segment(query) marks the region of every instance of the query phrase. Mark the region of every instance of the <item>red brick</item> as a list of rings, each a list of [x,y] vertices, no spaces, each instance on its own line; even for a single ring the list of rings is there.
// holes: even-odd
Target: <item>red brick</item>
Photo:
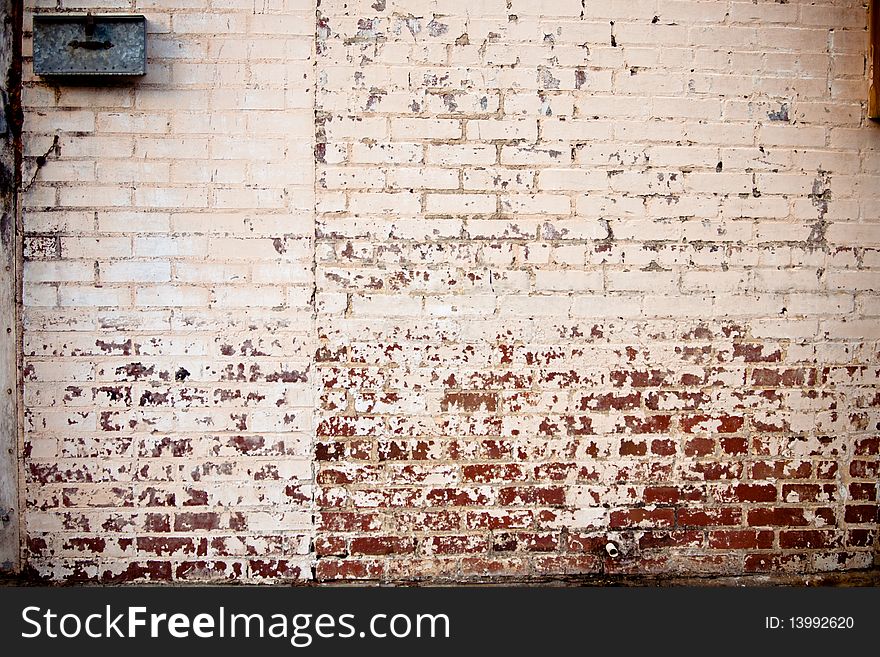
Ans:
[[[837,532],[825,530],[806,530],[804,531],[781,531],[780,534],[779,544],[781,549],[813,549],[839,547],[841,544],[841,537]]]
[[[855,478],[860,478],[875,479],[880,477],[880,460],[871,461],[854,459],[850,465],[850,475]]]
[[[775,508],[761,508],[748,511],[748,525],[753,526],[804,526],[810,524],[806,517],[803,509],[799,508],[790,508],[779,507]]]
[[[349,550],[347,540],[341,537],[333,536],[324,536],[316,539],[314,546],[315,553],[318,557],[331,556],[347,556]]]
[[[705,437],[690,438],[685,442],[684,451],[685,455],[690,456],[706,456],[714,453],[716,444],[714,439]]]
[[[861,456],[876,455],[880,454],[880,437],[872,436],[873,437],[862,438],[855,440],[854,454]]]
[[[797,527],[811,524],[804,509],[788,507],[778,507],[774,508],[761,508],[748,511],[748,525],[753,526],[782,526]],[[834,510],[830,508],[812,508],[809,513],[830,524],[834,524],[836,520]]]
[[[604,534],[592,534],[580,532],[567,533],[566,540],[566,550],[572,552],[585,552],[602,553],[608,541],[608,537]]]
[[[849,485],[849,497],[854,501],[871,501],[877,499],[877,484],[873,483],[859,482],[854,482]]]
[[[708,533],[708,539],[709,547],[715,549],[769,549],[773,547],[774,535],[774,531],[736,530],[724,530],[722,531],[712,531]]]
[[[334,580],[368,580],[381,578],[384,572],[384,565],[378,561],[345,560],[337,559],[319,559],[316,565],[315,576],[319,581]]]
[[[877,539],[877,530],[861,529],[852,529],[846,532],[846,536],[845,545],[851,547],[869,547],[873,545]]]
[[[713,480],[725,480],[738,479],[742,476],[743,468],[743,464],[739,462],[698,461],[690,464],[690,472],[685,472],[685,477],[691,479],[700,479],[708,481]]]
[[[481,483],[500,482],[523,480],[527,477],[523,470],[519,465],[511,464],[487,464],[483,465],[466,465],[462,467],[462,476],[464,481]]]
[[[481,506],[489,504],[491,500],[485,493],[477,489],[438,488],[429,490],[426,497],[427,502],[432,506]]]
[[[300,565],[284,559],[251,559],[248,564],[251,574],[259,578],[276,579],[302,579],[302,570]]]
[[[167,581],[172,579],[172,566],[171,562],[163,561],[144,561],[142,562],[134,561],[125,564],[125,569],[120,571],[106,570],[101,574],[101,581],[118,583],[140,581]]]
[[[464,576],[468,576],[484,578],[494,576],[503,577],[524,576],[528,571],[528,562],[522,559],[509,558],[467,557],[461,560],[461,571]]]
[[[845,514],[844,518],[845,522],[857,524],[874,523],[880,522],[880,514],[877,513],[879,508],[877,504],[859,505],[855,505],[847,504],[845,510]]]
[[[757,386],[774,387],[806,387],[815,385],[817,378],[816,370],[811,368],[795,368],[783,369],[755,368],[752,373],[752,385]]]
[[[405,538],[394,536],[369,536],[353,538],[350,542],[350,553],[355,556],[364,555],[378,555],[407,554],[415,551],[415,546],[412,539]]]
[[[700,501],[704,499],[705,495],[699,488],[692,486],[648,486],[644,489],[643,498],[646,503],[653,504],[673,504],[683,501]]]
[[[660,456],[674,456],[677,451],[677,445],[675,441],[670,439],[657,439],[651,441],[651,453]]]
[[[499,490],[498,497],[498,503],[503,506],[562,506],[565,502],[565,488],[561,487],[520,487],[516,488],[503,488]]]
[[[518,528],[526,528],[532,525],[534,521],[533,512],[528,510],[500,510],[495,512],[468,512],[466,518],[466,526],[470,529],[488,529],[492,530]]]
[[[819,502],[828,503],[837,501],[838,496],[837,487],[833,484],[816,484],[786,483],[782,485],[782,499],[788,502],[796,503],[799,502]]]
[[[589,394],[581,396],[578,402],[578,410],[583,412],[588,411],[629,410],[640,408],[641,394],[637,391],[628,394],[622,395],[615,393],[593,394]]]
[[[493,536],[493,550],[497,552],[515,551],[538,552],[550,552],[557,551],[560,546],[559,536],[554,533],[516,532],[508,532],[506,533],[498,533]]]
[[[812,472],[812,464],[808,461],[799,461],[778,460],[774,461],[759,461],[752,464],[751,469],[751,477],[757,479],[802,479],[809,478]]]
[[[163,536],[159,537],[147,536],[140,536],[135,539],[138,552],[157,556],[174,556],[193,555],[204,556],[207,552],[207,542],[205,538],[196,539],[184,537]]]
[[[174,521],[174,531],[178,532],[200,530],[214,530],[220,528],[221,519],[220,514],[213,512],[206,512],[198,513],[190,512],[188,513],[176,513]]]
[[[620,447],[620,456],[643,456],[647,454],[647,443],[643,441],[622,440]]]

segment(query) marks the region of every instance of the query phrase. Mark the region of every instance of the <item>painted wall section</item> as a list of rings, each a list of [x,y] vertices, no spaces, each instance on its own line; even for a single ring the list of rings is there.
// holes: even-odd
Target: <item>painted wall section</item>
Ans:
[[[869,567],[877,554],[877,381],[880,131],[864,123],[866,16],[864,3],[479,1],[458,3],[323,1],[318,9],[318,329],[321,340],[318,442],[318,577],[523,577],[549,574],[798,571]],[[607,560],[602,549],[609,537],[620,544],[622,558]]]
[[[26,73],[25,316],[27,556],[32,572],[53,579],[431,580],[514,579],[594,575],[805,573],[868,568],[877,562],[880,396],[880,128],[867,120],[867,5],[863,2],[500,0],[335,0],[252,3],[160,0],[101,8],[148,14],[151,73],[137,84],[93,88],[45,83]],[[603,549],[609,540],[620,548],[614,560]]]
[[[241,2],[161,1],[100,6],[64,2],[63,10],[142,12],[148,19],[148,75],[138,82],[93,86],[35,81],[26,62],[25,251],[25,406],[28,565],[37,574],[55,579],[178,579],[309,577],[312,394],[307,379],[312,352],[313,118],[313,58],[314,8],[310,2]]]

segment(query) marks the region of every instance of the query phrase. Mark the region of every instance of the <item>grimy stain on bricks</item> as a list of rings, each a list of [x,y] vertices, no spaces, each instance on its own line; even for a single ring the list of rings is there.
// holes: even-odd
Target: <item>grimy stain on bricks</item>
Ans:
[[[49,581],[514,581],[660,575],[811,574],[877,566],[880,403],[880,128],[865,121],[865,10],[861,1],[586,3],[579,0],[450,2],[351,0],[296,1],[268,9],[188,9],[158,0],[150,10],[148,75],[134,84],[68,86],[25,73],[25,170],[34,174],[20,194],[25,229],[23,535],[27,573]]]

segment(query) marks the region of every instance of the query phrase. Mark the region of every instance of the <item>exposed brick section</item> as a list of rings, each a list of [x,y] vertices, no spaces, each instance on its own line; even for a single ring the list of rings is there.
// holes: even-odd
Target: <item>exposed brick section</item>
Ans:
[[[865,568],[877,561],[880,394],[880,128],[865,121],[865,10],[858,0],[619,2],[288,0],[258,7],[158,1],[149,6],[149,75],[136,83],[96,87],[51,84],[34,78],[25,61],[25,427],[26,559],[32,574],[58,581],[492,580],[603,575],[804,573]],[[145,11],[127,3],[90,11]]]

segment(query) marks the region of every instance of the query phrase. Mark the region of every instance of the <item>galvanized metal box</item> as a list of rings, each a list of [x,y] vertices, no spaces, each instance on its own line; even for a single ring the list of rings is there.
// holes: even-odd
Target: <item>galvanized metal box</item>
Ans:
[[[33,34],[34,72],[42,76],[137,76],[146,74],[146,21],[143,15],[37,14],[34,18]]]

